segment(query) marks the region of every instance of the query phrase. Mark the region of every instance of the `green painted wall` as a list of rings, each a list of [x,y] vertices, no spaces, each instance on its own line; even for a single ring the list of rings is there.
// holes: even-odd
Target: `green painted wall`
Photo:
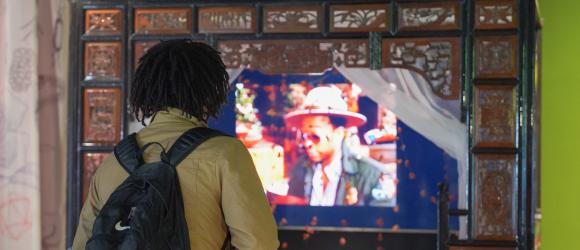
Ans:
[[[580,250],[580,0],[540,0],[540,15],[544,21],[542,32],[542,106],[541,131],[542,195],[542,250]]]

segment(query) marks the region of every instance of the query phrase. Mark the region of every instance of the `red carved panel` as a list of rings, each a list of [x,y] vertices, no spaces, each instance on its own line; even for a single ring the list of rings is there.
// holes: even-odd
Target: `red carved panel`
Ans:
[[[252,7],[200,7],[198,14],[199,33],[254,33],[256,30],[256,10]]]
[[[306,5],[302,6],[267,6],[263,8],[263,31],[266,33],[298,33],[302,32],[309,33],[313,32],[317,33],[321,31],[322,21],[322,8],[318,5]]]
[[[516,162],[515,155],[507,154],[477,154],[475,157],[475,169],[476,173],[475,184],[476,188],[475,192],[474,225],[474,234],[476,239],[483,240],[514,240],[516,231],[515,227],[516,223],[516,200],[517,196],[516,191],[515,172]]]
[[[348,40],[280,40],[228,41],[220,42],[218,47],[222,54],[224,62],[228,68],[237,68],[244,65],[249,65],[265,73],[308,73],[321,72],[334,65],[344,65],[348,67],[368,67],[369,60],[368,43],[368,39],[350,39]]]
[[[494,0],[490,1],[476,1],[475,12],[475,29],[513,29],[517,28],[518,20],[517,1],[513,0]]]
[[[330,5],[330,32],[360,32],[383,31],[389,31],[389,20],[390,12],[387,4],[352,4],[348,5]]]
[[[85,34],[90,35],[117,35],[122,34],[123,21],[123,17],[120,9],[98,9],[94,10],[87,10],[85,13]]]
[[[101,81],[119,80],[121,76],[121,42],[89,42],[85,44],[85,59],[84,57],[85,80],[103,80]]]
[[[83,153],[83,181],[82,185],[83,199],[83,204],[86,199],[88,193],[91,180],[96,170],[99,166],[106,158],[110,153],[102,153]]]
[[[409,68],[422,74],[429,83],[431,88],[435,94],[444,99],[458,99],[459,95],[461,71],[460,70],[460,48],[459,38],[402,38],[397,39],[384,39],[382,49],[382,62],[385,67],[398,67]]]
[[[517,36],[486,36],[476,37],[475,41],[476,65],[476,77],[481,78],[517,78],[517,72],[518,63],[517,56]]]
[[[456,2],[440,2],[438,3],[401,3],[399,8],[398,15],[399,30],[404,31],[427,30],[460,30],[461,15],[460,4]]]
[[[156,9],[144,8],[144,9],[135,9],[135,26],[134,24],[135,33],[142,34],[190,34],[192,31],[192,10],[189,8],[162,8]]]
[[[84,93],[83,124],[83,142],[88,143],[94,143],[113,144],[118,142],[120,138],[121,126],[121,92],[119,88],[85,88]]]
[[[515,87],[510,85],[477,85],[475,89],[475,144],[476,147],[505,147],[510,148],[515,146],[516,108],[516,100]]]
[[[140,58],[146,53],[148,49],[159,43],[159,41],[155,40],[151,41],[136,41],[134,44],[134,68],[136,69],[138,65],[139,61]]]

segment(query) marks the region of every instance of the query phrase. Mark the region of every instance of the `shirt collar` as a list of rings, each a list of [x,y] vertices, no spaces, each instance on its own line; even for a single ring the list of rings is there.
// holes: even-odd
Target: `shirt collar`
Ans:
[[[341,159],[342,157],[342,153],[338,149],[333,156],[333,160],[330,162],[328,166],[322,167],[321,163],[316,163],[314,166],[315,171],[324,171],[327,177],[330,179],[335,180],[333,179],[338,179],[342,173],[342,163]]]
[[[151,123],[152,124],[168,122],[174,122],[179,121],[192,123],[196,127],[207,127],[207,123],[202,121],[197,118],[192,116],[188,116],[185,112],[177,108],[169,107],[169,108],[157,112],[154,116]]]
[[[342,164],[341,160],[342,156],[342,152],[340,150],[336,150],[334,156],[333,154],[333,159],[331,162],[324,170],[327,176],[336,178],[340,177],[340,176],[342,172]]]

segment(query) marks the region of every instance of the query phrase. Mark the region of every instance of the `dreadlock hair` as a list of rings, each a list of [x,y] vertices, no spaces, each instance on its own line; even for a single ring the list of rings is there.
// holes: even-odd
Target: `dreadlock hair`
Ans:
[[[145,125],[144,118],[149,118],[159,111],[172,107],[180,109],[189,117],[193,116],[205,122],[211,117],[216,117],[227,100],[227,95],[230,87],[228,74],[219,52],[204,43],[194,42],[188,39],[164,41],[150,48],[145,55],[141,57],[131,86],[130,99],[131,111],[140,122]]]

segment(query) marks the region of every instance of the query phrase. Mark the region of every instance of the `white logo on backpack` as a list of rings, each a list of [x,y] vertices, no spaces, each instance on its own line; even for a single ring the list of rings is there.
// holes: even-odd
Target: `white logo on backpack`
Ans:
[[[121,224],[122,220],[120,221],[118,221],[115,225],[115,229],[118,231],[122,231],[132,228],[129,226],[121,226]]]

